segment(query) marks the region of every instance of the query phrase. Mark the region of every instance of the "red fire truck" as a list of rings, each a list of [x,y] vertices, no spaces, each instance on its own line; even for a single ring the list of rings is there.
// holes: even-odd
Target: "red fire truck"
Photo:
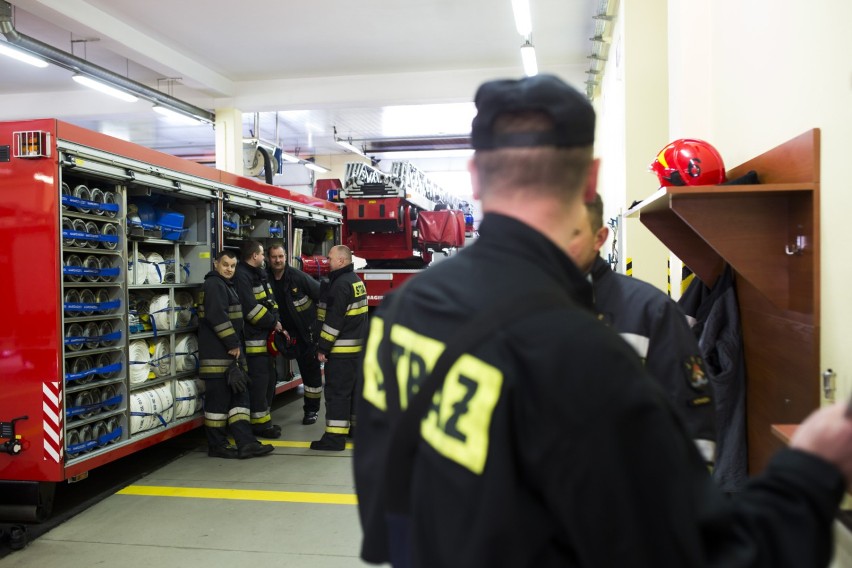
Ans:
[[[291,257],[321,253],[339,242],[341,215],[337,205],[206,167],[53,119],[0,123],[0,296],[4,305],[0,339],[0,466],[0,520],[39,521],[50,512],[55,483],[81,480],[96,468],[199,426],[202,422],[200,397],[203,386],[197,378],[195,297],[216,253],[224,247],[238,247],[244,239],[291,241],[296,233],[316,249],[291,251]],[[277,393],[298,386],[299,380],[279,383]]]
[[[434,254],[447,254],[464,245],[466,236],[471,234],[473,219],[468,205],[439,187],[409,162],[392,162],[390,174],[361,162],[346,163],[345,179],[338,198],[342,201],[343,227],[342,240],[357,256],[366,260],[366,267],[357,271],[367,287],[369,306],[377,306],[385,295],[425,268],[432,260]]]

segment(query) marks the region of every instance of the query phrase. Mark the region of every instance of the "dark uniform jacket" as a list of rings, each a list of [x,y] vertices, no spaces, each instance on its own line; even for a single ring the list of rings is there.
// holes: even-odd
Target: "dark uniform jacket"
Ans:
[[[302,345],[311,345],[315,342],[312,331],[317,319],[317,308],[316,303],[319,299],[320,284],[314,278],[295,268],[287,266],[281,278],[277,281],[271,272],[268,273],[268,279],[273,288],[278,305],[282,324],[290,334],[294,334]]]
[[[355,479],[364,536],[361,556],[372,563],[388,560],[383,503],[385,455],[391,425],[386,414],[385,382],[395,380],[404,394],[428,373],[450,336],[474,314],[547,291],[563,290],[575,300],[493,330],[492,338],[458,360],[422,423],[411,489],[413,565],[425,567],[691,567],[783,567],[822,566],[830,559],[833,515],[843,491],[843,478],[834,466],[802,452],[784,450],[735,502],[720,493],[667,397],[648,374],[634,351],[591,313],[591,286],[567,256],[540,233],[509,217],[486,214],[478,241],[452,258],[429,268],[407,283],[391,335],[393,364],[377,356],[385,324],[381,307],[374,316],[365,356],[354,456]]]
[[[227,368],[234,359],[227,351],[238,347],[242,348],[243,316],[241,305],[232,280],[227,280],[215,271],[211,271],[206,275],[198,300],[198,314],[199,320],[198,337],[200,366],[199,371],[201,379],[212,379],[223,378]]]
[[[695,441],[700,451],[708,462],[714,461],[716,433],[712,390],[698,344],[690,328],[685,315],[673,300],[653,286],[643,281],[613,272],[607,262],[598,256],[590,271],[594,292],[594,303],[599,319],[617,331],[636,351],[648,371],[660,384],[684,419],[688,431]]]
[[[316,336],[318,340],[318,351],[334,358],[353,358],[361,355],[368,327],[368,306],[365,286],[354,271],[354,266],[350,264],[330,273],[328,282],[321,285],[317,324],[319,330]]]
[[[679,301],[679,305],[692,319],[692,331],[698,339],[700,350],[706,362],[716,399],[717,427],[717,457],[713,472],[714,479],[724,491],[738,492],[747,480],[746,380],[746,373],[742,342],[742,335],[736,291],[730,267],[728,267],[710,290],[695,276]]]
[[[267,340],[270,333],[275,327],[278,320],[278,309],[272,289],[267,279],[266,272],[260,267],[255,268],[241,260],[237,265],[233,280],[241,303],[245,321],[245,333],[246,355],[250,357],[262,355],[267,357]]]

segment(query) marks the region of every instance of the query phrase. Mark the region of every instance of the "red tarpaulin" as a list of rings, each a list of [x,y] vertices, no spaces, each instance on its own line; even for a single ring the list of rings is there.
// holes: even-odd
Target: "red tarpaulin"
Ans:
[[[463,212],[456,210],[439,210],[441,211],[419,212],[417,220],[417,226],[420,241],[428,247],[436,248],[459,247],[463,246],[465,241],[465,224]]]

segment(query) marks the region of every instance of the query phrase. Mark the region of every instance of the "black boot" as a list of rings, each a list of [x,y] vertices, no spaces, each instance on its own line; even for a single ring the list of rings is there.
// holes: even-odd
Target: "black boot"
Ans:
[[[239,459],[244,459],[266,455],[272,452],[275,448],[270,444],[262,444],[259,442],[252,442],[238,449],[237,451]]]
[[[305,411],[304,416],[302,422],[303,425],[311,425],[317,422],[318,417],[318,413],[313,411]]]
[[[275,439],[280,438],[281,434],[281,426],[273,424],[269,424],[264,427],[253,431],[253,434],[258,437],[270,439]]]
[[[216,457],[226,459],[238,459],[238,451],[236,447],[228,445],[224,445],[220,446],[210,446],[208,449],[208,457]]]
[[[335,434],[325,433],[320,440],[311,442],[310,448],[313,450],[328,451],[341,451],[345,449],[346,436],[342,434]]]

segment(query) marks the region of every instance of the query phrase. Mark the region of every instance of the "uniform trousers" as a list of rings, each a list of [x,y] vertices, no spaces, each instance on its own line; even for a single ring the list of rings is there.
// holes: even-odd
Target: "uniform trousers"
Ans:
[[[323,390],[321,369],[314,350],[310,350],[310,352],[300,353],[296,358],[305,388],[304,394],[303,409],[305,413],[315,413],[319,411]]]
[[[326,423],[326,433],[348,435],[351,424],[351,420],[354,415],[354,399],[358,367],[361,362],[359,357],[351,358],[329,358],[325,364],[324,371],[325,377]]]
[[[228,429],[234,438],[238,447],[243,447],[256,441],[251,428],[249,414],[249,391],[234,394],[223,377],[213,379],[204,379],[205,387],[204,417],[205,431],[209,448],[228,446]]]
[[[247,356],[248,372],[251,382],[249,389],[250,399],[251,422],[252,428],[255,433],[262,431],[268,426],[271,420],[270,410],[276,384],[272,359],[269,355]]]

